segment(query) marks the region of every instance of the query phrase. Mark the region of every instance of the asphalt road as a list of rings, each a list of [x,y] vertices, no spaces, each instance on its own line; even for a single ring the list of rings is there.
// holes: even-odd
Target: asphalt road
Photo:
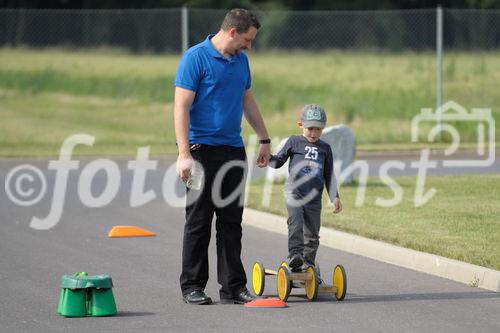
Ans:
[[[78,193],[79,170],[70,172],[62,217],[51,230],[34,230],[28,226],[32,216],[45,217],[50,212],[55,172],[47,170],[46,160],[29,161],[41,169],[47,181],[47,191],[39,203],[26,207],[17,206],[8,198],[3,186],[0,191],[0,331],[8,332],[264,332],[340,331],[345,332],[500,332],[500,294],[479,289],[324,247],[319,249],[319,260],[325,280],[330,281],[333,267],[340,263],[346,267],[348,278],[348,293],[344,302],[337,302],[328,296],[321,296],[317,302],[309,302],[299,290],[294,290],[285,309],[254,309],[236,305],[193,306],[182,303],[179,287],[183,210],[167,204],[161,194],[161,186],[166,167],[171,160],[161,161],[158,170],[149,172],[145,190],[153,190],[157,198],[141,207],[131,208],[129,201],[133,174],[120,164],[121,180],[118,194],[107,206],[99,208],[88,208],[82,202]],[[118,316],[101,318],[66,318],[56,315],[60,276],[86,270],[90,274],[111,274],[115,285],[113,290],[118,308]],[[286,237],[244,225],[243,260],[249,277],[253,260],[261,260],[266,267],[275,268],[286,255],[287,247]],[[106,233],[115,225],[137,225],[156,232],[156,237],[144,238],[110,239]],[[214,240],[210,250],[210,278],[206,292],[218,302],[218,285],[216,280]],[[7,174],[14,166],[26,162],[19,159],[0,162],[0,177],[3,185]],[[106,180],[104,172],[98,172],[92,184],[92,193],[97,197],[102,191]],[[268,277],[265,295],[275,295],[275,281]],[[89,161],[80,164],[81,171]]]

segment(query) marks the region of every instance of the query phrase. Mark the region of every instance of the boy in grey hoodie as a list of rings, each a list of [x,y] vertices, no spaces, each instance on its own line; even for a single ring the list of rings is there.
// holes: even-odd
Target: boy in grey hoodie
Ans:
[[[330,200],[334,205],[334,213],[339,213],[342,209],[335,176],[333,169],[333,157],[330,145],[319,138],[326,124],[326,114],[323,108],[315,103],[304,106],[298,126],[302,129],[302,135],[290,137],[282,148],[276,155],[272,155],[268,166],[279,169],[289,158],[289,176],[285,185],[285,193],[288,216],[288,264],[292,271],[300,271],[304,264],[314,266],[317,250],[319,246],[319,232],[321,224],[321,201],[323,188],[326,187]]]

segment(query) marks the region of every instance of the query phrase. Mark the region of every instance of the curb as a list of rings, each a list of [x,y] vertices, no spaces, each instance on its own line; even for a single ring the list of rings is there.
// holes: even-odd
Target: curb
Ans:
[[[437,276],[495,292],[500,292],[500,271],[495,270],[447,258],[398,246],[339,231],[326,227],[322,227],[320,232],[321,238],[321,245],[373,259],[379,261]],[[281,234],[287,235],[286,218],[248,208],[244,208],[243,223],[250,226]]]

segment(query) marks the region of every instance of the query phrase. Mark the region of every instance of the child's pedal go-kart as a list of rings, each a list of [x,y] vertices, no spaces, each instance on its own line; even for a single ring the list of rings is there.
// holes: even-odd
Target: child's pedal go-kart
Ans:
[[[338,301],[342,301],[346,297],[347,284],[346,271],[342,265],[335,266],[333,273],[333,285],[328,285],[320,282],[319,273],[315,267],[309,265],[304,271],[298,272],[292,272],[286,262],[282,262],[277,271],[264,268],[263,264],[257,261],[253,266],[252,274],[253,290],[256,295],[260,296],[263,294],[265,286],[265,276],[269,275],[278,277],[276,281],[278,296],[281,300],[286,301],[290,294],[292,288],[304,288],[308,299],[312,301],[316,300],[318,294],[333,294]]]

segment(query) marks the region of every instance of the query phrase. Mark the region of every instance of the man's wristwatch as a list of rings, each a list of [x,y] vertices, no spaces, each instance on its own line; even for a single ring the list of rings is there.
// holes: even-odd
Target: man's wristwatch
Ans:
[[[271,142],[272,141],[268,138],[269,139],[263,139],[259,140],[259,144],[270,144]]]

